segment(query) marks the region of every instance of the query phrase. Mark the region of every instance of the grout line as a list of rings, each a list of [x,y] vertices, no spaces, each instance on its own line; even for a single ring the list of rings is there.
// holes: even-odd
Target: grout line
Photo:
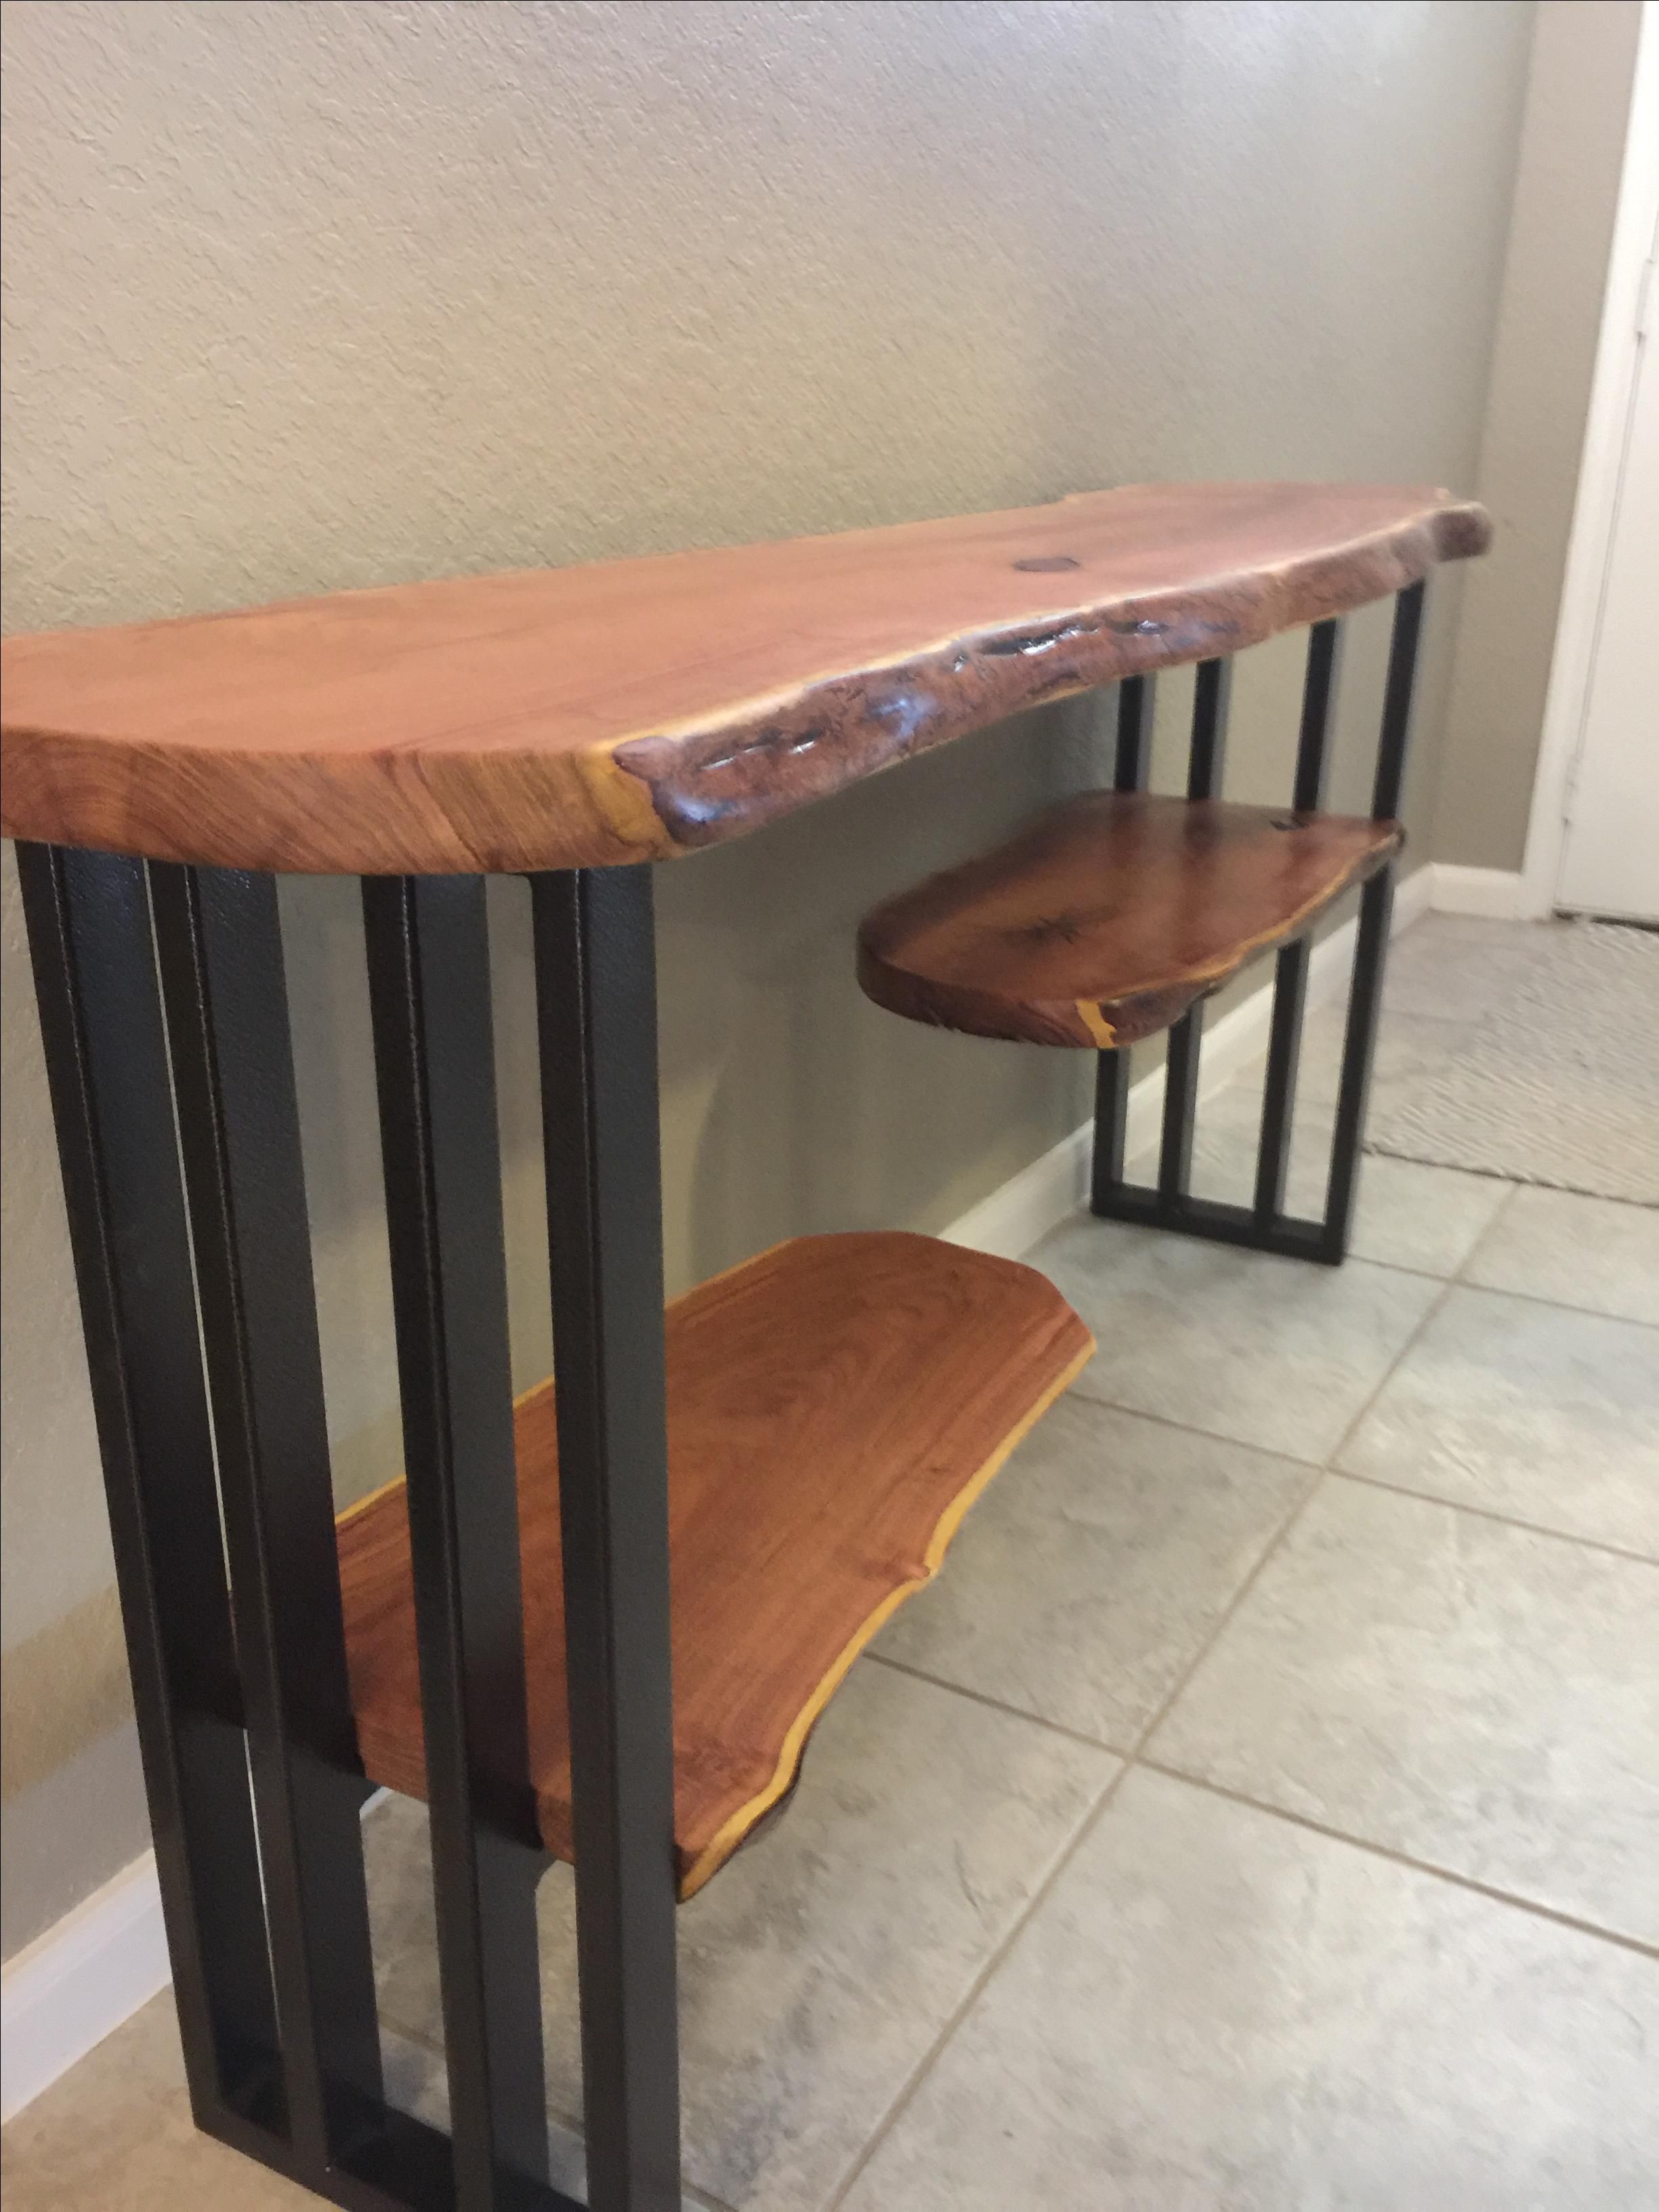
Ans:
[[[700,2186],[685,2182],[682,2176],[682,2193],[684,2201],[702,2209],[702,2212],[735,2212],[735,2209],[722,2199]]]
[[[1659,1321],[1645,1321],[1638,1314],[1610,1314],[1604,1305],[1575,1305],[1572,1298],[1548,1298],[1536,1290],[1512,1290],[1504,1283],[1474,1283],[1460,1269],[1457,1273],[1437,1277],[1449,1290],[1478,1290],[1484,1298],[1520,1298],[1522,1305],[1551,1305],[1563,1314],[1582,1314],[1591,1321],[1612,1321],[1631,1329],[1659,1329]],[[1367,1267],[1388,1267],[1395,1274],[1422,1274],[1422,1267],[1400,1267],[1390,1259],[1366,1259]],[[1473,1251],[1464,1261],[1464,1268],[1475,1255]],[[1358,1251],[1351,1259],[1364,1259]],[[1485,1241],[1484,1231],[1475,1249]]]
[[[1334,1472],[1340,1471],[1335,1463],[1399,1367],[1455,1286],[1452,1279],[1425,1275],[1419,1270],[1392,1269],[1438,1285],[1436,1292],[1330,1451],[1321,1460],[1312,1461],[1298,1455],[1177,1420],[1172,1417],[1152,1413],[1115,1400],[1098,1396],[1080,1388],[1082,1379],[1090,1370],[1086,1366],[1066,1395],[1109,1410],[1157,1422],[1170,1428],[1249,1449],[1294,1464]]]
[[[1116,1772],[1109,1779],[1026,1905],[985,1961],[924,2055],[911,2069],[899,2092],[866,2141],[841,2181],[824,2201],[821,2212],[836,2212],[914,2100],[929,2073],[994,1974],[1103,1815],[1125,1775],[1131,1771],[1131,1761],[1123,1759]]]
[[[1175,1431],[1305,1468],[1311,1473],[1324,1471],[1327,1462],[1198,1426],[1168,1415],[1154,1413],[1085,1393],[1074,1382],[1060,1402],[1072,1400],[1097,1409],[1147,1422]]]
[[[1272,1560],[1276,1558],[1311,1504],[1332,1477],[1333,1463],[1370,1410],[1395,1370],[1449,1289],[1448,1284],[1429,1305],[1329,1455],[1313,1474],[1301,1498],[1287,1514],[1185,1669],[1139,1738],[1133,1757],[1139,1761],[1147,1743],[1217,1645]]]
[[[1522,1185],[1518,1182],[1512,1182],[1510,1188],[1455,1272],[1454,1280],[1468,1282],[1467,1272],[1494,1232],[1513,1208]]]
[[[1504,1527],[1643,1565],[1659,1567],[1659,1557],[1613,1543],[1549,1527],[1491,1509],[1342,1468],[1333,1468],[1328,1471],[1334,1480],[1360,1483],[1405,1498],[1481,1518]]]
[[[1144,1421],[1182,1434],[1340,1479],[1362,1483],[1421,1502],[1435,1504],[1511,1527],[1643,1565],[1659,1565],[1655,1555],[1601,1540],[1550,1528],[1499,1510],[1432,1492],[1418,1490],[1342,1466],[1308,1460],[1297,1455],[1184,1423],[1169,1416],[1088,1395],[1074,1389],[1068,1395],[1081,1404],[1129,1419]],[[864,1656],[883,1657],[884,1663],[921,1674],[919,1670],[877,1653],[866,1652]],[[954,1689],[961,1686],[945,1681],[942,1686]]]
[[[866,1650],[861,1657],[1008,1717],[1034,1724],[1066,1740],[1125,1761],[1133,1755],[1133,1750],[1060,1723],[1039,1713],[881,1653]]]
[[[1659,1944],[1623,1933],[1498,1887],[1436,1863],[1426,1861],[1194,1773],[1139,1755],[1133,1763],[1139,1769],[1192,1787],[1393,1863],[1649,1959],[1659,1960]]]
[[[1474,1291],[1485,1296],[1515,1299],[1520,1302],[1608,1322],[1620,1326],[1631,1326],[1659,1332],[1659,1323],[1639,1316],[1612,1313],[1604,1308],[1591,1308],[1567,1300],[1500,1285],[1471,1280],[1461,1273],[1449,1279],[1450,1287]]]
[[[1328,1470],[1337,1471],[1340,1459],[1377,1403],[1389,1383],[1447,1302],[1454,1285],[1450,1279],[1443,1280],[1437,1295],[1431,1300],[1388,1365],[1374,1388],[1349,1423],[1323,1463]]]
[[[424,2027],[409,2024],[388,2014],[382,2001],[379,2009],[379,2023],[381,2028],[427,2055],[442,2062],[446,2056],[442,2041]]]
[[[1139,1760],[1146,1746],[1194,1679],[1262,1576],[1268,1565],[1277,1556],[1328,1478],[1328,1469],[1310,1470],[1310,1477],[1301,1496],[1288,1510],[1189,1661],[1140,1732],[1130,1758]]]

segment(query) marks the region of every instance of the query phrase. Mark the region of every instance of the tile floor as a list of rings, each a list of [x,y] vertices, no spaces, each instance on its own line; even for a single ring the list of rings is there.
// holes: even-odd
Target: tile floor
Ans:
[[[738,2212],[1659,2212],[1659,1213],[1394,1161],[1370,1161],[1353,1256],[1340,1273],[1088,1221],[1066,1225],[1033,1254],[1086,1315],[1102,1350],[969,1518],[941,1580],[892,1622],[826,1714],[789,1814],[681,1914],[689,2203]],[[8,2212],[298,2207],[314,2201],[188,2132],[169,2009],[158,1999],[7,2130]],[[441,2112],[422,1815],[392,1802],[370,1820],[376,1940],[395,2075],[412,2107]],[[1386,1088],[1454,1047],[1492,973],[1527,957],[1527,929],[1433,917],[1397,949],[1377,1076]],[[557,1869],[542,1889],[550,2092],[562,2179],[579,2179],[570,1883]],[[1234,1195],[1248,1176],[1253,1099],[1244,1079],[1213,1102],[1198,1155],[1199,1187]],[[1310,1121],[1332,1098],[1335,1021],[1317,1016],[1310,1041]],[[1316,1127],[1299,1151],[1293,1200],[1311,1204]]]

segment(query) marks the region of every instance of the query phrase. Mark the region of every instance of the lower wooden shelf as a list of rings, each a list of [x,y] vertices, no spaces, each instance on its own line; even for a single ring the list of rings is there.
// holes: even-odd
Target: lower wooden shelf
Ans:
[[[930,1579],[968,1508],[1014,1445],[1090,1358],[1094,1340],[1054,1287],[1030,1268],[919,1236],[891,1231],[808,1237],[789,1242],[698,1287],[667,1310],[667,1346],[678,1875],[682,1898],[699,1888],[791,1786],[812,1723],[859,1652],[903,1599]],[[401,1480],[340,1516],[338,1536],[353,1697],[364,1768],[370,1780],[413,1796],[425,1791],[405,1499]],[[550,1380],[525,1395],[516,1410],[532,1776],[541,1841],[553,1856],[572,1858],[554,1392]]]
[[[1259,954],[1302,934],[1343,890],[1374,873],[1401,848],[1405,835],[1397,823],[1158,795],[1095,791],[1076,795],[1039,816],[1000,848],[926,880],[872,911],[859,932],[859,981],[866,995],[890,1011],[922,1022],[990,1038],[1101,1049],[1127,1045],[1170,1026],[1188,1006]]]

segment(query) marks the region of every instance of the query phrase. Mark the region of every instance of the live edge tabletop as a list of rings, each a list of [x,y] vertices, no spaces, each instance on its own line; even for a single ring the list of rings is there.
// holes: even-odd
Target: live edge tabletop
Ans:
[[[1435,489],[1273,483],[1123,487],[1033,507],[790,541],[343,592],[219,616],[15,637],[3,644],[4,832],[42,842],[270,872],[422,874],[526,872],[658,860],[731,839],[909,757],[1036,703],[1176,663],[1222,655],[1400,590],[1438,562],[1480,554],[1490,536],[1483,511]]]

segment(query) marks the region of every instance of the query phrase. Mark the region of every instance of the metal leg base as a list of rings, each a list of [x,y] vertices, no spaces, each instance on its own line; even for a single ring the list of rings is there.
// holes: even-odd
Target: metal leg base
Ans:
[[[1169,1033],[1160,1158],[1155,1188],[1123,1181],[1124,1133],[1130,1074],[1127,1048],[1099,1054],[1091,1207],[1096,1216],[1334,1266],[1344,1260],[1349,1245],[1392,908],[1393,868],[1387,866],[1366,883],[1361,897],[1324,1212],[1317,1221],[1283,1211],[1310,955],[1305,938],[1279,952],[1252,1206],[1196,1198],[1189,1188],[1202,1034],[1203,1000],[1195,1004]],[[1394,821],[1399,811],[1425,596],[1420,581],[1399,593],[1390,648],[1371,806],[1373,819]],[[1315,625],[1310,636],[1292,803],[1299,812],[1321,807],[1340,657],[1340,625],[1331,619]],[[1195,700],[1188,796],[1213,797],[1218,787],[1228,698],[1224,662],[1200,663]],[[1121,732],[1118,786],[1133,788],[1145,750],[1125,747]]]
[[[1247,1206],[1185,1194],[1170,1200],[1151,1188],[1123,1184],[1092,1200],[1091,1211],[1099,1217],[1334,1266],[1340,1264],[1346,1251],[1333,1242],[1323,1222],[1281,1214],[1263,1219]]]

